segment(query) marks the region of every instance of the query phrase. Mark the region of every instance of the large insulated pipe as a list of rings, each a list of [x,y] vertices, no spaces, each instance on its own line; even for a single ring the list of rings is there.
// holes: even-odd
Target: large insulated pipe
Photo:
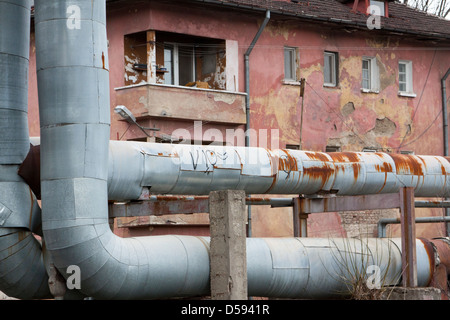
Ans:
[[[357,195],[398,192],[401,187],[414,187],[416,197],[442,197],[450,194],[450,164],[444,157],[358,152],[346,152],[326,153],[295,150],[270,150],[262,148],[158,144],[152,143],[111,141],[110,145],[108,197],[113,200],[123,200],[138,199],[143,192],[157,194],[181,194],[204,195],[213,190],[230,189],[244,190],[250,194],[303,194],[307,195],[320,194]]]
[[[67,275],[67,268],[71,265],[77,265],[81,271],[81,291],[89,296],[107,299],[111,298],[124,299],[195,295],[207,292],[209,264],[204,240],[193,237],[151,237],[122,239],[112,233],[108,225],[107,196],[109,121],[109,90],[105,0],[82,0],[78,1],[60,0],[35,0],[36,51],[41,133],[41,185],[43,234],[51,260],[63,275]]]
[[[440,197],[450,195],[450,164],[446,157],[362,152],[340,152],[328,153],[282,149],[270,150],[262,148],[247,147],[181,145],[111,140],[109,144],[108,177],[108,199],[117,201],[138,200],[150,194],[208,195],[211,190],[240,189],[248,193],[308,195],[320,194],[357,195],[398,192],[400,187],[414,187],[416,197]],[[74,154],[75,162],[83,161],[84,154]],[[34,181],[40,172],[36,172],[36,176],[28,177],[29,182]],[[31,170],[35,165],[27,161],[27,169]]]
[[[289,298],[331,298],[339,296],[348,296],[355,292],[358,285],[362,288],[386,287],[399,285],[402,273],[401,250],[401,239],[391,239],[319,238],[252,238],[247,240],[248,291],[250,295]],[[426,245],[422,240],[417,239],[416,244],[418,275],[418,286],[427,286],[431,280],[434,266],[429,261],[434,261],[427,250]]]
[[[0,290],[9,296],[26,299],[51,297],[47,284],[48,278],[44,266],[41,245],[31,232],[40,233],[40,210],[35,197],[31,190],[18,174],[19,166],[27,155],[30,145],[27,114],[28,110],[28,78],[31,0],[0,0],[0,151]]]

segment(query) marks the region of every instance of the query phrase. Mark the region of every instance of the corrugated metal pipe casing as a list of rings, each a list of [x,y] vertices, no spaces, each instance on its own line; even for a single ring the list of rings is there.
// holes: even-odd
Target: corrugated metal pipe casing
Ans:
[[[0,142],[0,164],[20,164],[25,158],[28,152],[29,148],[28,117],[27,119],[28,105],[28,75],[29,53],[30,25],[30,18],[31,0],[19,0],[17,1],[0,1],[0,21],[1,25],[0,34]]]
[[[41,146],[42,226],[47,249],[55,266],[65,275],[68,265],[78,265],[81,270],[81,291],[96,298],[147,298],[165,296],[178,296],[202,294],[208,291],[208,256],[203,240],[198,238],[166,237],[151,237],[123,239],[114,235],[109,228],[107,206],[108,197],[107,192],[109,124],[109,89],[105,15],[105,0],[86,1],[35,0],[36,51],[41,129]],[[79,27],[68,28],[67,9],[75,4],[81,16]]]
[[[138,199],[146,187],[154,194],[208,194],[213,190],[229,189],[244,190],[250,194],[304,194],[333,193],[339,195],[357,195],[398,192],[400,187],[415,187],[415,196],[445,196],[450,194],[450,164],[444,157],[407,155],[381,153],[347,152],[326,153],[292,150],[270,150],[262,148],[251,148],[227,146],[205,146],[175,145],[151,143],[110,141],[109,185],[109,198],[116,200]]]
[[[34,195],[28,186],[17,173],[19,166],[27,155],[30,145],[27,116],[28,112],[28,81],[31,1],[27,0],[6,1],[0,0],[0,151],[0,291],[10,296],[23,299],[40,298],[46,298],[50,296],[47,283],[48,278],[44,266],[41,246],[31,232],[41,234],[40,227],[41,222],[40,209]]]
[[[356,292],[356,286],[363,284],[361,288],[371,285],[376,285],[376,276],[379,276],[379,286],[390,286],[399,285],[402,273],[401,250],[401,239],[389,239],[319,238],[247,238],[248,291],[250,295],[260,296],[294,298],[330,298],[340,296],[348,296]],[[420,240],[416,240],[416,248],[418,259],[418,286],[425,286],[429,283],[431,276],[430,259],[424,245]]]

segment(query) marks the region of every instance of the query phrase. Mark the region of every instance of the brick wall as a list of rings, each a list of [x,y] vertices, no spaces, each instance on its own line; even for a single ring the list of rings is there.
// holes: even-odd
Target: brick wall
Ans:
[[[340,212],[339,214],[341,218],[341,224],[347,235],[347,237],[377,237],[377,225],[378,221],[382,218],[394,218],[398,216],[398,209],[392,209],[390,210],[381,210],[359,211],[348,211]]]

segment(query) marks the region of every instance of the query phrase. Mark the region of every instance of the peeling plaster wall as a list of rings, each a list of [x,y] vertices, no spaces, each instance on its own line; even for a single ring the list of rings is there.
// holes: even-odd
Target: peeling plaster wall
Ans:
[[[433,61],[434,52],[423,43],[407,42],[389,38],[378,39],[369,33],[356,33],[349,35],[344,32],[337,32],[324,29],[309,29],[304,25],[287,33],[285,23],[280,23],[278,29],[275,22],[264,34],[271,45],[264,57],[263,48],[252,57],[253,69],[260,65],[269,66],[264,72],[254,71],[256,80],[252,82],[252,115],[253,125],[281,127],[280,139],[287,144],[299,143],[298,123],[301,100],[298,87],[282,84],[283,74],[279,71],[283,69],[282,51],[284,45],[299,47],[300,55],[300,77],[307,80],[304,102],[303,148],[323,152],[327,145],[338,145],[344,151],[360,151],[365,147],[373,147],[387,151],[411,150],[419,154],[442,154],[442,123],[438,120],[425,134],[421,136],[441,110],[440,93],[440,78],[445,66],[449,64],[448,50],[437,50]],[[361,93],[361,59],[362,55],[376,57],[380,75],[380,93]],[[413,60],[413,77],[415,98],[399,97],[398,92],[398,59]],[[339,52],[339,85],[335,88],[323,88],[323,50]],[[420,139],[413,143],[419,137],[436,143],[422,144]],[[433,62],[427,84],[425,78]],[[267,60],[268,55],[275,57],[271,62]]]
[[[260,50],[255,52],[251,62],[252,74],[252,126],[280,128],[280,144],[300,144],[299,123],[302,100],[299,96],[299,87],[283,84],[283,46],[300,47],[300,77],[306,79],[304,106],[303,149],[325,151],[326,146],[339,146],[342,151],[361,151],[365,148],[374,148],[380,151],[390,152],[411,151],[417,154],[443,154],[440,80],[450,65],[449,46],[430,48],[428,43],[392,37],[375,37],[371,32],[357,32],[350,34],[340,31],[303,25],[296,26],[291,22],[272,22],[259,42]],[[349,236],[355,235],[355,228],[370,228],[363,233],[371,234],[377,229],[373,221],[384,216],[395,217],[399,213],[396,209],[371,214],[357,214],[346,212],[335,215],[325,214],[314,216],[308,223],[311,236],[336,236],[340,229],[342,234]],[[378,93],[362,93],[361,88],[361,59],[364,55],[376,58],[380,76],[380,88]],[[339,52],[339,85],[335,88],[323,88],[323,54],[325,50]],[[398,96],[398,63],[399,59],[413,61],[413,81],[415,98]],[[445,236],[443,224],[417,225],[417,234],[424,236]],[[417,209],[416,216],[443,215],[442,209]],[[334,228],[328,228],[315,222],[334,221]],[[399,226],[392,226],[392,235],[400,235]],[[263,71],[259,69],[261,65],[268,66]]]

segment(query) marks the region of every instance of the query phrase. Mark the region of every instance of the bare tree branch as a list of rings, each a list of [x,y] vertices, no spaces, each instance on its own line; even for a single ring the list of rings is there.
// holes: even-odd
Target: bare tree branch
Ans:
[[[440,17],[445,18],[449,17],[450,13],[450,1],[446,0],[400,0],[400,2],[413,8],[426,12],[433,14]]]

